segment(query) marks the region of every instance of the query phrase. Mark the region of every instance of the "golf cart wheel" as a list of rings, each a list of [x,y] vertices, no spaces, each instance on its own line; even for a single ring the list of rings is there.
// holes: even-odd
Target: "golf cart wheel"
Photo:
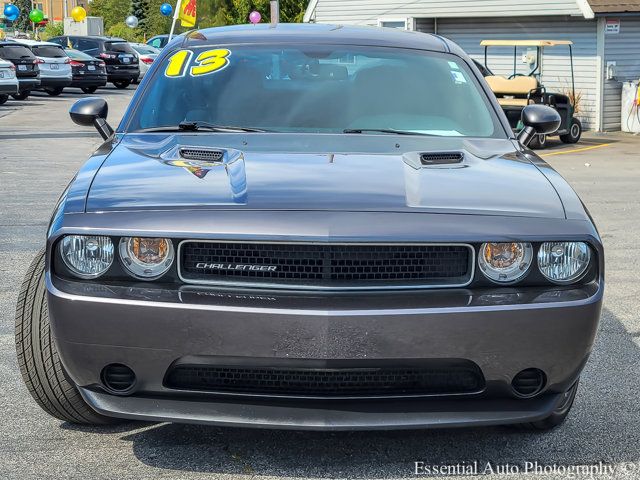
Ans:
[[[114,86],[119,89],[126,89],[131,83],[131,81],[129,80],[123,80],[121,81],[117,81],[113,82]]]
[[[561,141],[565,143],[571,144],[575,144],[580,140],[582,132],[582,126],[581,122],[577,118],[573,118],[570,126],[569,133],[560,136]]]
[[[84,93],[89,94],[93,94],[97,89],[97,87],[95,86],[91,86],[89,87],[81,87],[81,89]]]
[[[60,360],[55,343],[52,338],[49,321],[44,275],[45,271],[45,251],[41,250],[30,265],[20,290],[16,309],[15,328],[15,340],[18,364],[24,382],[30,394],[41,408],[50,415],[61,420],[78,424],[100,425],[114,423],[118,420],[98,414],[82,398],[75,384],[70,381]]]
[[[63,87],[54,87],[56,88],[45,89],[45,91],[48,95],[52,96],[56,96],[60,95],[63,91]]]
[[[15,94],[10,95],[16,100],[26,100],[30,94],[31,93],[30,90],[28,90]]]
[[[574,403],[578,387],[579,379],[564,395],[563,401],[560,404],[548,417],[538,421],[517,425],[523,429],[533,431],[548,431],[553,429],[564,423],[569,414]]]
[[[538,134],[534,136],[534,138],[530,141],[529,146],[529,148],[534,149],[542,149],[546,148],[547,142],[547,135],[543,134]]]
[[[8,100],[9,96],[5,94],[0,94],[0,105],[4,104]]]

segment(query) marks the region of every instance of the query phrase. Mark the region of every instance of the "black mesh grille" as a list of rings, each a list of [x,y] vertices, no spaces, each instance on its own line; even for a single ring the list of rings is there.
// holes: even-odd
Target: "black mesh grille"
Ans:
[[[194,148],[181,148],[179,152],[181,157],[186,159],[213,162],[220,162],[223,157],[223,152],[219,150],[198,149]]]
[[[328,397],[367,396],[392,396],[473,393],[484,389],[484,379],[477,365],[470,366],[431,368],[363,368],[335,369],[301,369],[229,367],[202,365],[181,365],[171,368],[165,382],[167,388],[247,394],[262,394],[267,395]]]
[[[429,285],[440,286],[461,285],[467,283],[471,273],[472,254],[469,247],[454,245],[358,245],[314,244],[195,242],[184,242],[181,249],[181,274],[186,279],[200,281],[224,281],[279,284],[290,284],[345,288],[365,286]]]
[[[423,153],[420,158],[421,158],[421,163],[425,165],[450,164],[461,163],[464,157],[461,152],[444,152],[440,153]]]

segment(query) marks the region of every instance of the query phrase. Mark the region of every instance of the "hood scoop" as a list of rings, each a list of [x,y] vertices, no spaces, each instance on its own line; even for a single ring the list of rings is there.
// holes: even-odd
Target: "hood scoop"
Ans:
[[[446,165],[457,164],[461,163],[464,159],[464,154],[461,152],[432,152],[430,153],[424,153],[420,154],[420,160],[421,164],[426,166],[435,165]]]
[[[438,151],[434,152],[408,152],[403,155],[404,163],[416,170],[427,168],[461,168],[465,167],[465,153],[461,151]]]
[[[181,147],[178,152],[181,158],[188,160],[192,160],[216,163],[217,162],[223,162],[224,151],[217,149],[212,149],[196,147]]]

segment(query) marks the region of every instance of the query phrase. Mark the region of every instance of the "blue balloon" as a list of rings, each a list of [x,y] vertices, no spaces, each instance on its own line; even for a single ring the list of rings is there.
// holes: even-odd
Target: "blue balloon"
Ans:
[[[7,20],[12,21],[16,20],[20,14],[20,10],[16,6],[12,4],[9,4],[5,6],[4,11],[4,15]]]
[[[171,15],[173,10],[171,5],[168,3],[163,3],[160,7],[160,13],[165,16],[169,16]]]

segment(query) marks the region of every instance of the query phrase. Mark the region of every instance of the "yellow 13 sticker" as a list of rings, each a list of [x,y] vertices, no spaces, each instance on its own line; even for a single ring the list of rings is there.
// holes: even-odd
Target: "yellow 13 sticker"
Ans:
[[[165,76],[172,78],[183,77],[188,71],[191,76],[200,76],[215,72],[224,69],[229,63],[228,57],[232,54],[228,49],[213,49],[202,52],[198,55],[194,61],[194,65],[188,68],[190,62],[193,55],[192,50],[181,50],[172,55],[169,59],[169,62],[165,71]]]

